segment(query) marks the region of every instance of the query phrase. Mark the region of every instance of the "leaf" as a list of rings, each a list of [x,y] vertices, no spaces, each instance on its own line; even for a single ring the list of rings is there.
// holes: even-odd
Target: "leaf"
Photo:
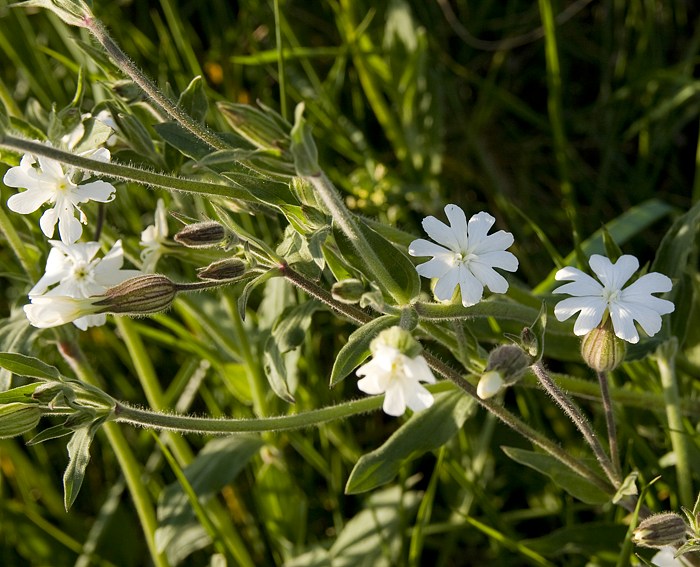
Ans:
[[[500,447],[510,459],[534,469],[547,476],[558,486],[576,498],[588,504],[597,505],[609,502],[611,497],[590,481],[577,474],[553,457],[544,454],[512,447]]]
[[[313,314],[322,308],[321,304],[314,300],[308,300],[301,304],[287,308],[278,319],[272,330],[272,335],[277,345],[279,352],[283,354],[295,349],[303,343],[309,330]]]
[[[413,263],[404,252],[371,228],[361,219],[357,219],[357,225],[367,241],[394,280],[398,287],[404,290],[404,295],[408,300],[416,297],[420,291],[420,278]],[[361,258],[344,233],[333,223],[333,234],[339,249],[346,261],[362,273],[366,271],[366,262]],[[389,293],[388,289],[382,288],[385,292]],[[382,282],[376,282],[380,287]]]
[[[84,479],[85,471],[90,459],[89,449],[96,430],[92,427],[86,426],[75,431],[67,446],[69,457],[69,462],[63,478],[64,492],[64,503],[66,511],[69,510],[77,497]]]
[[[42,415],[42,410],[36,405],[17,402],[0,405],[0,439],[9,439],[26,433],[34,429],[39,422]]]
[[[357,329],[351,334],[346,345],[343,346],[336,356],[331,374],[330,383],[331,388],[341,381],[366,359],[370,353],[369,346],[372,340],[383,330],[399,323],[400,318],[392,315],[385,315],[377,318]]]
[[[295,122],[291,132],[291,152],[293,156],[296,173],[301,177],[321,175],[321,171],[318,161],[318,151],[306,121],[303,116],[304,108],[304,103],[299,103],[295,109]]]
[[[351,473],[346,486],[346,494],[355,494],[372,490],[391,481],[398,473],[401,467],[406,463],[429,451],[435,450],[450,440],[472,414],[476,406],[475,400],[460,391],[456,391],[436,396],[436,401],[430,408],[416,413],[393,434],[381,447],[361,457]]]
[[[401,547],[404,526],[411,525],[407,515],[412,515],[417,508],[421,498],[420,494],[414,491],[405,491],[403,487],[395,486],[374,494],[368,499],[365,509],[360,512],[347,522],[330,549],[333,567],[389,567],[400,563],[398,555]]]
[[[184,469],[185,476],[200,500],[205,500],[233,481],[258,451],[263,443],[258,437],[246,435],[237,435],[215,439],[209,442],[189,466]],[[179,483],[175,482],[162,490],[158,500],[157,514],[159,526],[154,534],[157,549],[166,551],[171,564],[178,564],[194,551],[208,545],[210,539],[197,519],[187,497]]]
[[[29,403],[33,402],[32,395],[36,389],[41,384],[37,383],[33,383],[14,388],[0,393],[0,404],[6,404],[16,402]]]
[[[276,270],[271,270],[253,278],[247,282],[237,302],[237,309],[242,320],[245,320],[247,303],[250,295],[255,288],[272,278],[280,275]]]
[[[203,123],[207,113],[209,105],[207,97],[204,91],[204,84],[201,76],[195,76],[187,87],[181,94],[179,98],[178,105],[193,118],[198,122]]]
[[[174,121],[153,124],[153,128],[163,140],[191,159],[198,160],[207,155],[210,150],[209,146],[184,129],[181,125]]]
[[[47,364],[36,358],[16,353],[4,352],[0,354],[0,367],[1,367],[17,375],[36,378],[49,381],[60,381],[62,376],[56,367]]]
[[[296,402],[287,384],[286,367],[280,351],[273,336],[269,336],[265,343],[263,358],[263,365],[266,376],[271,387],[277,396],[290,403]]]

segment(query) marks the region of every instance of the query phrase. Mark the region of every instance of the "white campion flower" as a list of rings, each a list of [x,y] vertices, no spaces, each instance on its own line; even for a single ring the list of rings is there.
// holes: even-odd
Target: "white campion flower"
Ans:
[[[414,240],[409,247],[409,254],[413,256],[434,256],[431,260],[417,266],[417,272],[422,276],[428,278],[438,278],[434,291],[435,297],[440,301],[450,300],[459,284],[463,306],[468,307],[476,304],[482,299],[484,286],[488,287],[493,293],[505,293],[508,289],[508,281],[493,268],[498,268],[512,272],[518,269],[518,260],[512,253],[505,250],[515,242],[512,234],[502,230],[491,235],[487,234],[495,222],[495,218],[486,212],[480,212],[472,216],[468,222],[463,209],[453,204],[448,204],[444,209],[450,224],[449,226],[432,216],[425,217],[422,224],[425,231],[438,244],[424,239]]]
[[[385,394],[383,405],[384,412],[392,416],[402,416],[407,407],[414,411],[419,411],[430,407],[434,400],[432,394],[420,384],[420,382],[435,383],[436,380],[423,355],[411,356],[403,352],[415,353],[420,351],[420,346],[407,332],[395,327],[382,332],[370,345],[373,356],[371,361],[358,368],[356,375],[365,377],[358,381],[358,388],[369,395]]]
[[[83,299],[103,294],[107,289],[141,273],[137,270],[123,270],[123,250],[121,241],[117,241],[109,252],[101,258],[95,258],[101,246],[98,242],[91,242],[68,244],[54,240],[50,242],[52,249],[49,254],[44,275],[29,292],[29,297],[33,304],[39,305],[44,308],[33,308],[30,322],[34,325],[39,316],[52,309],[50,300],[35,301],[39,297]],[[82,329],[92,326],[98,326],[105,323],[107,317],[103,314],[91,314],[74,321],[75,325]]]
[[[163,251],[163,245],[166,241],[168,236],[168,231],[167,216],[163,199],[158,199],[154,217],[154,224],[149,226],[141,232],[141,236],[140,245],[144,248],[141,253],[142,269],[144,273],[154,273],[158,261]]]
[[[680,557],[676,558],[675,555],[676,549],[670,546],[667,546],[657,552],[651,559],[651,564],[658,567],[689,567],[690,564],[685,561]]]
[[[35,158],[29,154],[24,154],[19,166],[8,169],[3,179],[5,186],[27,189],[10,197],[7,202],[8,208],[20,214],[29,214],[39,209],[43,204],[47,203],[54,206],[44,213],[40,220],[40,226],[46,237],[53,237],[57,222],[61,241],[70,244],[76,242],[82,234],[81,223],[86,224],[88,219],[78,205],[92,200],[106,203],[114,199],[116,190],[113,185],[100,179],[79,185],[73,182],[73,169],[64,170],[60,162],[44,157]],[[101,148],[90,152],[90,158],[108,163],[111,155],[107,149]],[[75,209],[79,214],[80,220],[75,218]]]
[[[96,299],[88,298],[77,298],[62,296],[43,295],[30,297],[31,303],[23,307],[30,324],[38,328],[49,328],[72,322],[82,330],[86,330],[97,317],[105,318],[105,315],[95,315],[99,308],[92,304]]]
[[[558,271],[555,276],[557,281],[570,280],[572,281],[554,290],[554,293],[565,293],[574,297],[562,300],[555,307],[554,312],[557,319],[563,321],[580,311],[574,326],[574,333],[580,337],[597,328],[609,312],[616,337],[631,343],[637,343],[640,337],[634,322],[638,323],[648,336],[652,336],[660,330],[662,325],[661,315],[673,312],[675,307],[673,302],[656,297],[651,294],[670,291],[672,287],[671,279],[657,271],[642,276],[629,286],[622,289],[639,267],[639,262],[635,256],[623,255],[614,264],[606,257],[594,254],[590,257],[589,264],[599,281],[578,269],[573,267],[567,267]]]

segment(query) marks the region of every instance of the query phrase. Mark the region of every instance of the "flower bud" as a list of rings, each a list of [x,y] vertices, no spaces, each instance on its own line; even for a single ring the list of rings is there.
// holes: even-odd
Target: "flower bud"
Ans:
[[[225,229],[220,223],[213,221],[204,221],[185,226],[184,228],[174,235],[174,240],[186,247],[199,249],[217,247],[228,248],[234,244],[236,239],[234,235]]]
[[[18,402],[16,403],[11,403],[0,406],[0,439],[12,438],[23,434],[33,429],[38,424],[42,414],[41,409],[37,406]]]
[[[359,302],[362,295],[365,291],[365,286],[360,280],[352,278],[340,281],[333,284],[331,290],[332,297],[337,301],[347,304],[355,304]]]
[[[246,270],[246,264],[241,260],[237,258],[231,258],[214,262],[206,267],[198,269],[197,275],[200,279],[217,281],[234,279],[244,274]]]
[[[403,329],[397,326],[393,326],[380,332],[378,336],[370,343],[370,349],[373,354],[380,346],[387,346],[395,348],[400,352],[410,358],[414,358],[420,355],[422,351],[422,347],[413,337],[410,332]]]
[[[491,370],[484,373],[481,377],[477,386],[477,395],[482,399],[487,399],[492,397],[501,391],[506,385],[499,371]]]
[[[528,369],[531,364],[531,360],[519,346],[513,345],[503,345],[496,348],[490,352],[486,368],[486,372],[493,371],[497,371],[506,386],[514,384],[520,380]]]
[[[624,360],[626,352],[626,343],[615,335],[610,323],[610,318],[604,324],[592,330],[586,334],[582,341],[581,348],[581,354],[583,359],[589,367],[598,372],[607,372],[613,370]]]
[[[169,308],[174,300],[177,293],[177,286],[168,278],[162,275],[152,274],[151,275],[137,276],[108,289],[99,301],[94,304],[101,308],[101,312],[106,313],[134,315],[141,315],[159,312]]]
[[[632,541],[639,546],[659,549],[669,545],[673,545],[681,542],[685,540],[688,527],[685,521],[680,515],[670,512],[653,515],[643,520],[634,531],[632,537]]]

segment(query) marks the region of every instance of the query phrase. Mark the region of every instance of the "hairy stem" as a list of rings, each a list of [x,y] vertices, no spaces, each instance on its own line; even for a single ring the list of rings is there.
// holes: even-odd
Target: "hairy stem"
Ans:
[[[616,473],[620,476],[622,476],[616,426],[609,386],[607,372],[597,372],[606,422],[608,434],[609,448],[613,466]]]

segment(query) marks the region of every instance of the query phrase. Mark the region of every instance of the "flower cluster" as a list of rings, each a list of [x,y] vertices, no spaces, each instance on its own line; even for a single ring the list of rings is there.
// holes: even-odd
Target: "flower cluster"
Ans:
[[[121,241],[117,241],[103,257],[97,257],[101,247],[96,241],[79,242],[88,219],[81,206],[91,201],[106,203],[115,199],[116,188],[106,181],[83,179],[81,173],[52,159],[25,154],[18,165],[8,170],[2,180],[6,186],[25,190],[11,196],[7,202],[8,209],[21,214],[30,214],[48,204],[39,222],[42,231],[49,239],[55,235],[57,224],[60,240],[48,240],[51,246],[44,274],[29,292],[30,303],[23,308],[30,323],[41,328],[72,322],[81,330],[104,324],[107,317],[99,307],[95,307],[93,298],[104,295],[109,288],[140,274],[137,270],[123,270],[123,251]],[[82,121],[93,118],[87,113],[75,128],[60,138],[59,142],[62,147],[96,160],[107,162],[112,158],[107,148],[93,146],[84,140],[86,129]],[[163,203],[159,201],[156,217],[156,226],[147,228],[142,235],[142,244],[147,247],[143,257],[146,268],[152,269],[155,265],[162,240],[168,234]],[[109,143],[113,135],[111,117],[102,112],[94,118],[104,131],[100,141]]]

